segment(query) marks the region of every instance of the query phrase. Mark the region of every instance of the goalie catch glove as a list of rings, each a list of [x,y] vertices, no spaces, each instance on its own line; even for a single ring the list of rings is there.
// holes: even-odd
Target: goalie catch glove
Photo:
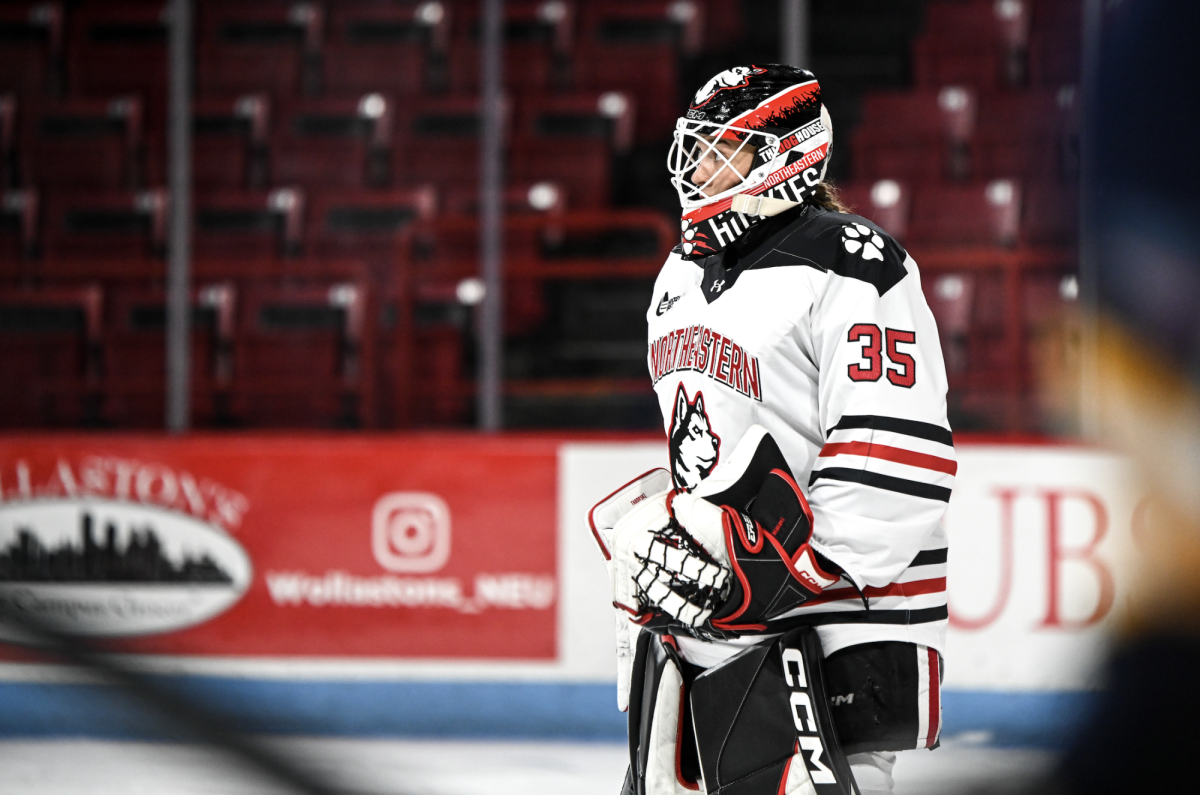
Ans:
[[[721,509],[691,494],[670,490],[670,476],[663,470],[654,470],[629,483],[593,508],[588,519],[598,545],[608,562],[615,606],[633,622],[649,628],[669,627],[695,632],[728,595],[730,571],[723,538]]]
[[[776,443],[761,426],[751,426],[727,462],[696,488],[696,494],[721,507],[723,537],[734,576],[728,600],[712,614],[710,624],[715,633],[736,634],[767,630],[767,621],[785,614],[837,582],[840,576],[827,570],[835,567],[820,559],[810,545],[813,531],[813,514]]]

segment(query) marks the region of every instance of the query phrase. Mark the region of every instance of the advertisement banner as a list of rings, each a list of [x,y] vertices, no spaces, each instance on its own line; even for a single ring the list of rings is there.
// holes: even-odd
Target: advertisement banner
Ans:
[[[1137,527],[1145,507],[1131,462],[1107,451],[1078,446],[959,445],[955,446],[960,466],[946,521],[950,544],[948,572],[949,625],[945,688],[972,691],[1088,690],[1099,686],[1098,669],[1128,597],[1138,558]]]
[[[241,436],[171,439],[122,436],[0,438],[0,597],[11,610],[110,642],[118,650],[151,654],[274,657],[401,658],[551,660],[557,655],[557,443],[548,440],[463,437],[280,437]],[[17,647],[2,645],[0,657],[14,661],[28,656]]]

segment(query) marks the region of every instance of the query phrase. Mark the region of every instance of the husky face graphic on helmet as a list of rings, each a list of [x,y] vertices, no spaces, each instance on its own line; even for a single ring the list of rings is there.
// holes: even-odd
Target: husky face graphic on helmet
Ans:
[[[682,204],[682,251],[685,259],[696,259],[719,252],[742,235],[762,218],[731,211],[732,198],[737,194],[762,195],[799,204],[806,200],[823,178],[831,144],[832,125],[823,106],[819,84],[810,72],[788,66],[770,64],[734,67],[716,75],[698,90],[684,117],[678,120],[667,164]],[[735,171],[740,179],[734,186],[716,193],[713,187],[723,168]],[[749,172],[743,175],[731,162],[745,151],[754,151]],[[712,159],[711,177],[697,183],[696,174],[701,162]]]

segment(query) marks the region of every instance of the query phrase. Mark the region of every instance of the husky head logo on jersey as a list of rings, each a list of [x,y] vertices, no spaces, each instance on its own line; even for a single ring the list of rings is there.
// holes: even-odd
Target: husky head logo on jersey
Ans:
[[[697,92],[684,117],[678,120],[667,165],[682,205],[682,251],[685,259],[697,259],[722,251],[766,215],[747,215],[731,209],[735,195],[763,196],[796,204],[804,202],[823,179],[832,141],[832,123],[821,101],[820,86],[811,72],[786,65],[766,64],[734,67],[713,77]]]
[[[684,385],[680,383],[676,395],[669,436],[669,447],[673,480],[677,488],[692,489],[711,473],[719,460],[720,439],[712,430],[708,415],[705,410],[702,393],[697,392],[694,401],[689,401]]]

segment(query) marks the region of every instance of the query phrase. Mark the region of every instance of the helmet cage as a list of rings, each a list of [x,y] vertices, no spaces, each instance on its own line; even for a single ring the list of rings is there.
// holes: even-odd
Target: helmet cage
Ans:
[[[737,119],[722,125],[680,118],[677,122],[672,146],[668,154],[668,169],[671,175],[670,181],[677,191],[683,210],[688,211],[735,195],[762,183],[779,164],[774,164],[774,158],[766,155],[778,152],[780,137],[772,133],[738,126]],[[721,192],[710,196],[705,192],[726,169],[739,177],[737,184]],[[748,147],[753,147],[755,151],[748,174],[742,175],[731,162]],[[700,185],[692,181],[696,171],[707,158],[715,160],[711,176]],[[717,146],[720,141],[736,142],[736,148],[727,155]]]

